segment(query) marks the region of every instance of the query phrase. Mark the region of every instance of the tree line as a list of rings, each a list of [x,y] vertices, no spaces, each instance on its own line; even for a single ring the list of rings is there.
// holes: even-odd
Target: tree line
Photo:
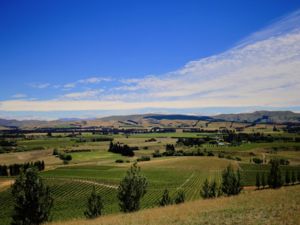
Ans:
[[[134,156],[134,150],[138,150],[138,147],[131,147],[126,144],[123,145],[117,142],[118,143],[113,143],[111,140],[108,151],[111,152],[120,154],[124,156],[130,156],[130,157]]]
[[[16,176],[20,174],[21,172],[21,170],[26,170],[29,168],[33,167],[37,168],[38,171],[43,171],[45,168],[45,164],[43,160],[42,161],[38,161],[25,163],[21,164],[13,164],[6,166],[8,165],[0,165],[0,176]]]
[[[277,158],[277,160],[272,160],[270,161],[271,167],[269,172],[265,177],[265,173],[257,173],[256,176],[256,187],[257,189],[264,188],[267,186],[274,189],[279,188],[285,184],[286,185],[292,184],[293,186],[296,182],[300,182],[300,171],[297,172],[293,170],[291,171],[287,169],[285,172],[285,176],[282,175],[282,172],[280,168],[280,162]]]

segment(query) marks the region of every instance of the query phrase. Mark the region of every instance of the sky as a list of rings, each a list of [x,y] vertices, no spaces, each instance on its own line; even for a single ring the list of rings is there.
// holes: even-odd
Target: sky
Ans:
[[[296,0],[254,0],[250,1],[230,0],[224,1],[156,0],[142,1],[118,0],[80,1],[50,0],[36,1],[14,0],[10,1],[0,0],[0,117],[10,119],[30,119],[93,118],[114,115],[142,113],[172,113],[206,115],[222,113],[235,113],[259,110],[287,110],[300,111],[300,2]]]

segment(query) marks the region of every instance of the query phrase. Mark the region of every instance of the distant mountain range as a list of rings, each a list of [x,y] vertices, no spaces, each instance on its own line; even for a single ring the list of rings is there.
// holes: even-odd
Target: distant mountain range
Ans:
[[[203,121],[212,122],[225,121],[236,122],[259,123],[300,123],[300,113],[295,113],[291,111],[257,111],[252,113],[224,114],[213,116],[198,116],[192,115],[170,114],[142,114],[136,115],[116,116],[112,116],[96,119],[92,118],[88,119],[67,118],[51,121],[29,120],[12,120],[0,119],[0,128],[28,128],[51,127],[87,126],[153,126],[162,124],[167,125],[178,124],[182,123],[186,124],[190,124],[194,121]]]
[[[255,111],[257,112],[249,113],[229,114],[221,114],[213,117],[216,119],[219,119],[227,121],[240,122],[262,123],[300,123],[300,113],[295,113],[291,111]]]

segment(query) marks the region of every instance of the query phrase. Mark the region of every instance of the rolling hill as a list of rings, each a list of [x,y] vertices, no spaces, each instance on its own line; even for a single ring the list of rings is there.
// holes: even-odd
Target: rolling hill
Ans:
[[[24,129],[29,128],[52,127],[58,127],[79,126],[83,127],[94,126],[110,126],[119,127],[130,126],[134,127],[157,126],[171,126],[177,127],[183,124],[186,126],[191,126],[198,121],[211,122],[217,122],[226,121],[233,122],[262,123],[272,123],[276,124],[287,123],[300,123],[300,113],[296,113],[291,111],[258,111],[251,113],[223,114],[212,116],[199,116],[193,115],[171,114],[142,114],[132,115],[112,116],[94,119],[80,119],[72,118],[70,119],[66,118],[58,120],[49,121],[35,120],[12,120],[0,119],[0,127],[5,128],[20,128]]]
[[[299,224],[300,220],[300,214],[298,213],[300,209],[300,185],[273,190],[251,191],[234,197],[225,197],[209,200],[199,200],[178,205],[142,210],[135,213],[126,214],[108,215],[92,220],[76,220],[53,223],[50,225],[127,225],[136,225],[143,224],[147,225],[168,224],[178,225],[205,224],[245,224],[249,225],[260,224],[283,224],[290,225]]]

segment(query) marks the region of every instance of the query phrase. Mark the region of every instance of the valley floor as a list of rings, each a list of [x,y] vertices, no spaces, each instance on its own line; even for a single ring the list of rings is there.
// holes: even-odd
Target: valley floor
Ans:
[[[163,224],[185,225],[208,224],[226,224],[230,225],[235,224],[279,224],[291,225],[300,224],[300,185],[294,186],[284,187],[278,190],[274,190],[246,191],[238,196],[232,197],[225,197],[209,200],[199,200],[178,205],[174,205],[161,208],[146,209],[135,213],[127,214],[117,214],[104,216],[94,220],[77,220],[52,223],[48,225],[122,225],[152,225]]]

